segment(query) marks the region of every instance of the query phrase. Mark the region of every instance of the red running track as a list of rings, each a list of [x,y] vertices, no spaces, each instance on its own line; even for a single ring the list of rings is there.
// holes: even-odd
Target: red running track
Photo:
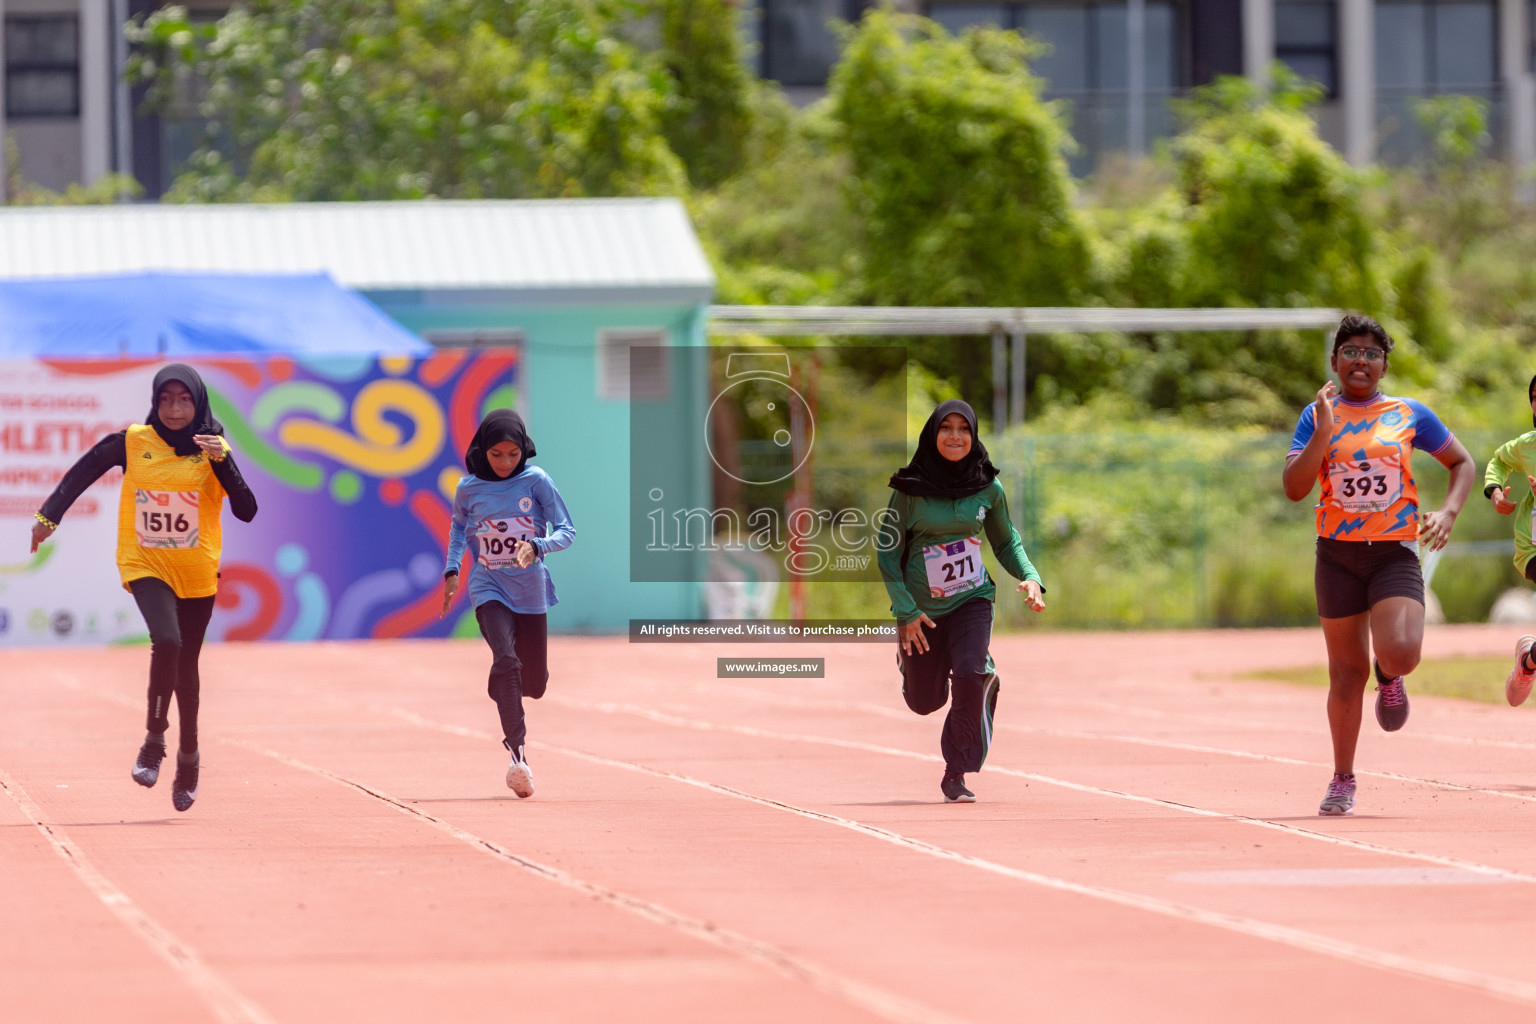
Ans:
[[[1317,663],[1323,650],[1317,630],[1153,634],[1063,634],[1000,638],[993,649],[1004,680],[991,762],[972,782],[982,802],[948,806],[939,801],[938,721],[905,711],[889,646],[628,645],[621,639],[557,638],[548,698],[529,704],[537,796],[520,802],[504,788],[494,708],[483,693],[488,653],[478,641],[210,647],[204,654],[202,797],[187,815],[170,809],[169,778],[145,791],[127,777],[141,736],[145,649],[0,651],[0,1020],[21,1021],[883,1021],[1511,1021],[1536,1019],[1536,714],[1418,696],[1404,733],[1364,732],[1357,815],[1323,820],[1314,813],[1330,775],[1322,691],[1237,679],[1250,666]],[[824,680],[717,680],[716,657],[827,657]],[[1432,629],[1426,653],[1506,653],[1514,631],[1487,626]]]

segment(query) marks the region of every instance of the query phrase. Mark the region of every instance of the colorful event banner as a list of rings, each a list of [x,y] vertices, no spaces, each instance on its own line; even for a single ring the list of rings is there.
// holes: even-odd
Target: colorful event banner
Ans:
[[[296,640],[442,636],[476,629],[468,603],[461,601],[447,620],[439,620],[442,574],[454,489],[463,471],[461,456],[485,409],[518,406],[519,349],[444,350],[428,357],[258,357],[187,359],[202,373],[243,473],[257,496],[260,512],[252,524],[239,523],[225,506],[222,579],[209,639]],[[149,410],[151,380],[163,361],[115,360],[32,360],[0,364],[0,598],[0,644],[98,643],[142,638],[145,628],[115,569],[116,511],[122,476],[115,469],[82,495],[38,554],[27,555],[33,514],[74,461],[103,435],[144,420]]]

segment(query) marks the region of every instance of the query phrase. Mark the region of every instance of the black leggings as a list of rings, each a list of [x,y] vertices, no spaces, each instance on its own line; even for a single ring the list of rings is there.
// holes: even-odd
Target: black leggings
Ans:
[[[941,733],[941,751],[948,769],[964,773],[980,771],[990,748],[999,684],[988,650],[994,606],[987,598],[973,598],[946,615],[935,618],[935,629],[924,628],[929,647],[925,653],[910,655],[897,653],[903,677],[903,695],[910,709],[920,715],[928,715],[949,703],[950,707]]]
[[[215,601],[215,597],[181,598],[162,580],[148,576],[130,582],[129,586],[148,628],[151,642],[150,682],[148,692],[147,730],[163,734],[168,728],[168,706],[173,692],[176,698],[180,727],[179,745],[182,752],[191,753],[198,749],[197,724],[200,688],[198,660]]]
[[[498,601],[488,601],[476,607],[475,612],[480,631],[490,647],[494,658],[489,676],[488,693],[497,706],[504,735],[504,745],[521,758],[526,737],[526,725],[521,698],[537,699],[543,696],[548,680],[547,657],[547,615],[517,613]]]

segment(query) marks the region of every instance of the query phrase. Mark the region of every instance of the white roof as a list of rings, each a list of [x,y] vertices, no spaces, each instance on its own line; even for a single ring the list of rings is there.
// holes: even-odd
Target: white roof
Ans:
[[[641,296],[657,289],[703,302],[711,298],[716,280],[681,202],[673,198],[644,199],[428,201],[192,205],[170,204],[58,207],[0,207],[0,278],[91,276],[152,271],[283,273],[325,271],[343,285],[360,290],[476,290],[552,293],[617,289]]]

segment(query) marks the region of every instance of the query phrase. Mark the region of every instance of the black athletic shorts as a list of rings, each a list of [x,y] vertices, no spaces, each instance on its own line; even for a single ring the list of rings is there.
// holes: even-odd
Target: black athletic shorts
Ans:
[[[1416,547],[1410,547],[1399,541],[1344,541],[1320,537],[1317,541],[1315,588],[1319,616],[1323,618],[1343,618],[1366,612],[1378,602],[1388,597],[1408,597],[1424,604],[1424,584]]]
[[[1527,560],[1523,574],[1527,580],[1536,583],[1536,556]]]

